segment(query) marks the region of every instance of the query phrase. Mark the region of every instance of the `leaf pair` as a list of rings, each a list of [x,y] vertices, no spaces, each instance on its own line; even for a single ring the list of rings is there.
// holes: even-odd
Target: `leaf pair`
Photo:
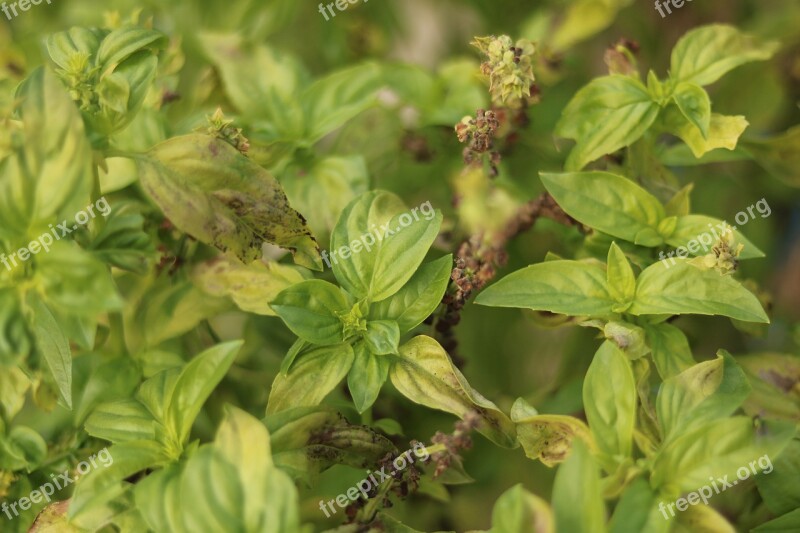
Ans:
[[[566,162],[567,170],[580,170],[593,160],[632,144],[643,136],[660,119],[658,128],[678,136],[687,143],[697,158],[715,148],[735,148],[737,141],[747,124],[743,117],[729,117],[711,113],[710,98],[701,87],[713,83],[734,68],[748,62],[769,59],[777,49],[776,43],[759,43],[731,26],[717,24],[701,27],[689,32],[681,38],[672,51],[670,77],[666,82],[660,82],[652,71],[648,74],[647,87],[636,77],[613,75],[595,79],[577,93],[564,110],[556,131],[560,135],[577,141]]]
[[[682,260],[670,268],[659,262],[647,268],[636,278],[630,265],[619,247],[612,243],[606,269],[592,261],[555,260],[529,266],[507,276],[482,292],[475,301],[479,304],[497,307],[517,307],[568,315],[610,318],[616,313],[624,312],[633,315],[671,315],[688,314],[721,315],[745,321],[768,323],[769,319],[755,296],[736,281],[713,270],[703,270]]]

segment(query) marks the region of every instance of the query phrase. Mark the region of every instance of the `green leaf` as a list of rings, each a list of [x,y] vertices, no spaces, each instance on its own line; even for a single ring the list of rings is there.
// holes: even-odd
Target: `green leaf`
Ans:
[[[740,243],[745,245],[738,259],[746,259],[764,257],[764,253],[745,237],[739,230],[735,230],[719,219],[702,215],[688,215],[679,217],[674,231],[665,242],[674,247],[683,247],[687,249],[688,253],[694,256],[711,253],[711,249],[716,245],[725,231],[719,227],[722,226],[733,235],[733,247]],[[706,237],[705,241],[701,237]]]
[[[703,270],[687,263],[685,259],[670,267],[661,262],[655,263],[643,271],[637,280],[636,297],[628,312],[635,315],[684,314],[721,315],[749,322],[769,323],[769,319],[755,296],[738,282],[728,276],[721,275],[715,270]]]
[[[575,440],[572,452],[567,460],[559,468],[554,479],[552,502],[555,519],[556,530],[573,533],[600,533],[606,531],[605,525],[606,519],[598,469],[591,455],[584,444],[579,440]]]
[[[608,293],[619,305],[614,307],[616,312],[623,312],[631,305],[635,292],[636,282],[633,270],[625,255],[616,243],[612,243],[608,253],[607,266],[607,281]]]
[[[32,330],[38,352],[44,360],[57,387],[61,401],[67,409],[72,409],[72,362],[69,342],[57,323],[48,307],[37,296],[30,294],[28,304],[33,313]]]
[[[708,138],[711,118],[711,103],[707,92],[699,86],[692,83],[682,82],[677,85],[672,96],[673,100],[685,118],[699,130],[704,140]]]
[[[366,298],[372,302],[380,301],[396,293],[412,276],[424,259],[427,252],[437,235],[442,221],[442,214],[434,210],[429,202],[422,205],[428,209],[414,208],[409,211],[399,198],[392,193],[378,190],[365,193],[353,200],[341,214],[331,237],[331,252],[332,268],[337,279],[346,290],[358,298]]]
[[[392,365],[389,373],[391,381],[398,391],[412,401],[425,406],[451,413],[463,419],[470,412],[477,412],[479,416],[478,431],[497,444],[506,447],[513,447],[515,443],[515,430],[512,422],[496,405],[481,395],[470,386],[464,376],[452,362],[445,350],[432,338],[425,336],[417,336],[399,348],[399,356]]]
[[[116,443],[140,440],[156,440],[156,422],[150,413],[139,400],[130,399],[106,403],[102,404],[95,408],[84,424],[84,428],[89,435]]]
[[[373,319],[397,321],[401,334],[409,331],[421,323],[433,313],[441,302],[450,280],[453,262],[452,255],[448,255],[421,266],[406,284],[395,294],[371,305],[369,316]]]
[[[574,417],[563,415],[539,415],[534,408],[528,405],[522,398],[518,398],[513,405],[511,411],[511,418],[516,426],[519,441],[523,448],[527,457],[537,460],[550,467],[562,462],[567,458],[572,448],[573,442],[576,438],[582,440],[593,449],[596,448],[590,430],[582,420]]]
[[[686,33],[678,42],[672,50],[670,72],[672,79],[684,82],[691,82],[700,86],[706,86],[716,81],[732,69],[748,62],[770,59],[778,48],[778,44],[774,42],[760,43],[754,38],[741,32],[733,26],[721,24],[716,24],[699,27]]]
[[[162,47],[166,42],[166,37],[160,32],[150,29],[128,26],[124,26],[111,31],[101,42],[96,57],[96,63],[102,72],[113,70],[116,66],[137,52],[152,47]]]
[[[365,342],[358,342],[353,348],[355,357],[347,379],[349,389],[358,413],[363,413],[372,406],[388,376],[390,363],[388,358],[371,351]],[[388,353],[396,353],[397,346],[395,343],[395,350]]]
[[[338,287],[328,282],[320,280],[307,280],[291,286],[279,293],[274,299],[271,306],[276,313],[297,336],[313,344],[324,345],[338,344],[344,340],[343,322],[340,316],[347,314],[350,310],[344,294]]]
[[[306,124],[305,138],[310,142],[315,142],[376,103],[377,92],[383,83],[382,70],[377,63],[365,63],[334,72],[312,84],[300,97],[306,116]]]
[[[684,333],[676,327],[666,323],[652,324],[645,323],[641,326],[645,329],[647,341],[657,370],[662,379],[665,380],[682,372],[695,365],[691,349]]]
[[[398,350],[400,335],[399,327],[395,321],[387,320],[367,321],[367,330],[364,335],[364,340],[370,352],[377,355],[396,354]]]
[[[330,346],[323,346],[313,349],[306,353],[293,364],[291,369],[286,375],[280,374],[276,377],[271,387],[267,409],[268,415],[294,407],[317,406],[335,388],[348,373],[353,363],[354,357],[354,351],[349,344],[344,343]]]
[[[477,304],[495,307],[516,307],[572,315],[603,316],[610,314],[616,303],[609,293],[606,282],[606,273],[603,268],[591,263],[566,260],[555,260],[526,267],[507,276],[483,291],[475,300]]]
[[[731,417],[713,421],[682,434],[662,447],[654,459],[650,481],[652,487],[663,490],[665,497],[676,497],[686,491],[691,491],[708,484],[709,477],[718,478],[727,475],[731,481],[736,480],[737,469],[748,466],[762,456],[777,457],[793,437],[796,431],[795,423],[759,420],[755,422],[748,417]]]
[[[94,57],[100,45],[100,43],[108,33],[108,31],[95,28],[72,27],[68,30],[51,34],[46,37],[45,44],[48,54],[53,62],[62,69],[68,69],[70,57],[80,52],[88,57]]]
[[[495,503],[492,513],[492,528],[486,533],[555,533],[553,514],[547,502],[524,489],[520,483],[502,494]]]
[[[0,237],[13,248],[26,246],[30,240],[50,232],[49,224],[71,219],[89,203],[92,184],[91,150],[80,114],[64,88],[49,68],[37,68],[18,88],[16,95],[20,102],[18,111],[21,121],[16,128],[4,127],[17,137],[10,157],[2,159],[2,176],[0,183]]]
[[[216,297],[229,296],[241,310],[265,316],[276,316],[275,311],[269,306],[281,291],[305,280],[306,276],[300,268],[273,262],[256,261],[245,265],[226,256],[219,256],[198,266],[192,274],[193,282],[204,291]]]
[[[627,178],[606,172],[593,171],[558,174],[548,173],[540,173],[543,184],[559,205],[567,214],[584,224],[615,237],[646,246],[659,246],[664,239],[657,232],[659,224],[665,216],[664,208],[656,198],[644,189]]]
[[[244,341],[233,341],[220,344],[206,350],[194,357],[184,368],[176,381],[165,410],[165,417],[168,427],[174,428],[179,443],[183,443],[188,438],[192,425],[202,406],[223,378],[234,361]]]
[[[638,140],[654,122],[660,109],[658,104],[653,101],[646,88],[642,83],[628,76],[612,75],[593,79],[590,83],[578,91],[563,111],[561,119],[556,127],[556,135],[573,139],[577,142],[564,165],[567,170],[576,171],[582,169],[590,162],[606,154],[612,153]]]
[[[206,135],[192,134],[170,139],[153,148],[148,155],[137,160],[140,169],[142,186],[164,213],[178,228],[203,242],[214,246],[223,251],[229,250],[246,264],[262,257],[262,245],[266,242],[291,250],[298,264],[318,270],[322,268],[318,247],[302,216],[291,208],[277,180],[268,172],[244,156],[228,143]]]
[[[605,341],[595,354],[584,381],[583,392],[583,403],[589,426],[600,451],[605,455],[603,459],[604,465],[610,473],[619,456],[630,457],[632,453],[632,445],[637,406],[636,385],[630,363],[626,355],[611,342]],[[613,383],[613,388],[607,385]]]
[[[665,441],[676,435],[690,430],[700,424],[728,416],[735,412],[742,404],[751,392],[751,388],[744,373],[731,356],[721,349],[716,359],[699,363],[675,376],[665,379],[660,388],[656,400],[656,409]]]
[[[295,478],[311,483],[319,473],[336,464],[342,464],[357,468],[373,468],[388,452],[397,452],[391,441],[367,426],[350,424],[345,418],[330,407],[318,406],[290,409],[267,416],[266,423],[271,435],[274,463]]]

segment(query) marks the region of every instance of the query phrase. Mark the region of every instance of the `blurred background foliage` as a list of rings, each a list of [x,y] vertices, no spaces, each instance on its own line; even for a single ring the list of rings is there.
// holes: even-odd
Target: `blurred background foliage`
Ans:
[[[43,60],[42,36],[74,26],[110,25],[138,12],[173,39],[174,75],[165,89],[179,97],[164,108],[163,117],[124,134],[143,149],[168,136],[191,131],[219,106],[245,129],[257,158],[281,180],[296,208],[306,216],[323,244],[340,208],[358,191],[380,187],[400,194],[409,206],[428,201],[445,212],[445,227],[434,254],[450,251],[475,228],[492,224],[483,202],[471,202],[476,196],[489,198],[489,205],[505,214],[544,191],[537,172],[560,170],[570,146],[551,134],[564,106],[580,87],[608,70],[602,56],[620,37],[639,43],[639,65],[665,75],[674,42],[691,27],[722,21],[766,39],[779,39],[783,47],[773,60],[745,65],[709,88],[716,112],[747,116],[746,140],[779,134],[800,122],[800,4],[795,0],[738,0],[687,3],[663,19],[648,1],[598,0],[521,2],[509,0],[376,0],[354,3],[327,22],[314,2],[280,0],[56,1],[38,5],[10,21],[0,16],[0,107],[9,108],[15,85]],[[676,168],[681,184],[694,183],[693,211],[732,221],[736,213],[765,197],[773,214],[749,222],[744,232],[768,257],[742,264],[742,277],[755,280],[772,295],[772,324],[766,335],[751,338],[720,317],[681,317],[676,324],[687,333],[697,360],[711,359],[719,347],[736,354],[768,352],[800,354],[800,191],[775,177],[751,160]],[[507,412],[516,397],[524,397],[541,412],[582,416],[581,384],[597,344],[592,331],[582,328],[545,328],[524,312],[467,305],[456,333],[470,383]],[[385,86],[376,105],[352,118],[342,128],[287,155],[276,148],[274,134],[233,103],[225,86],[225,63],[240,58],[215,55],[211,43],[230,38],[245,50],[265,42],[279,67],[261,58],[269,83],[282,84],[286,75],[307,81],[360,62],[378,61]],[[487,91],[479,75],[479,56],[469,43],[475,35],[503,34],[535,41],[539,54],[535,68],[542,101],[528,111],[529,122],[506,154],[493,184],[463,175],[462,149],[451,128],[461,117],[489,104]],[[392,509],[393,516],[420,530],[489,528],[490,510],[498,496],[516,482],[548,499],[555,471],[525,457],[521,448],[510,452],[476,436],[474,449],[465,456],[465,467],[477,482],[427,496],[418,494]],[[210,441],[227,401],[260,416],[281,360],[295,338],[278,319],[228,311],[210,320],[215,332],[225,339],[245,338],[243,352],[197,422],[196,436]],[[509,245],[509,264],[497,277],[543,259],[548,251],[571,257],[581,237],[575,229],[544,221]],[[397,419],[411,438],[425,439],[438,430],[448,431],[454,418],[413,405],[386,388],[374,407],[374,419]],[[300,492],[305,521],[332,528],[334,520],[325,521],[316,502],[334,497],[361,478],[362,472],[338,466],[323,474],[317,487]],[[740,487],[715,497],[714,504],[743,529],[750,523],[747,489]],[[19,416],[23,422],[54,438],[67,416],[59,407],[52,415],[26,408]],[[166,340],[162,348],[191,354],[203,339],[203,331]],[[800,421],[800,376],[796,375],[785,416]],[[151,322],[174,321],[179,313],[164,302],[154,302]],[[344,171],[314,172],[315,166],[333,156],[341,158]],[[120,174],[110,173],[103,185],[112,192],[130,183]],[[214,306],[207,295],[195,294],[188,305]],[[342,390],[338,408],[357,419]],[[76,386],[84,379],[80,356],[75,362]],[[123,292],[134,290],[135,280],[122,279]],[[317,181],[300,184],[310,171]]]

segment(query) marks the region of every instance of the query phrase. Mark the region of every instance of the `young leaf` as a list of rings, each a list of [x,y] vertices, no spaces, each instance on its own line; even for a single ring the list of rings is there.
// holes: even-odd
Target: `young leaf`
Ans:
[[[339,288],[328,282],[321,280],[307,280],[291,286],[280,293],[274,298],[271,307],[293,332],[301,338],[313,344],[324,345],[330,345],[337,344],[343,341],[343,324],[340,316],[350,311],[345,296]]]
[[[672,49],[670,73],[672,79],[683,82],[690,82],[700,86],[710,85],[731,70],[748,62],[770,59],[778,48],[778,44],[774,42],[760,43],[754,38],[742,33],[731,25],[715,24],[700,27],[686,33]]]
[[[476,298],[475,303],[494,307],[516,307],[571,315],[604,316],[610,314],[616,302],[609,293],[606,282],[606,273],[602,267],[590,263],[566,260],[555,260],[526,267],[507,276],[485,290]]]
[[[672,97],[678,108],[685,118],[698,129],[704,139],[708,138],[711,116],[711,103],[707,92],[698,85],[686,82],[682,82],[676,87]]]
[[[453,263],[452,255],[448,255],[421,266],[406,284],[396,293],[388,298],[372,304],[370,310],[369,318],[381,320],[393,320],[397,322],[401,333],[409,331],[421,323],[432,314],[441,302],[449,282]]]
[[[606,172],[593,171],[558,174],[548,173],[540,173],[544,186],[565,212],[582,223],[612,236],[645,246],[658,246],[664,241],[657,231],[659,223],[665,216],[664,208],[656,198],[644,189],[627,178]]]
[[[583,403],[590,429],[600,451],[605,454],[604,461],[611,472],[617,456],[630,457],[632,452],[632,443],[637,407],[636,385],[630,363],[626,355],[611,342],[606,340],[595,354],[584,381],[583,392]],[[613,387],[608,386],[609,382],[614,383]]]
[[[399,327],[395,321],[387,320],[375,320],[367,322],[367,330],[364,335],[364,340],[366,345],[370,352],[378,355],[397,354],[400,336]]]
[[[216,345],[195,356],[185,367],[176,381],[166,409],[166,419],[168,427],[174,428],[179,442],[184,442],[188,437],[193,423],[204,403],[223,378],[234,361],[244,341],[234,341]]]
[[[643,271],[637,280],[636,295],[633,304],[628,311],[633,315],[685,314],[721,315],[749,322],[769,323],[769,319],[755,296],[738,282],[728,276],[721,275],[715,270],[703,270],[687,263],[686,260],[680,260],[674,266],[668,267],[661,262],[655,263]]]
[[[580,440],[576,440],[571,454],[557,471],[553,487],[552,505],[555,517],[556,530],[573,533],[602,533],[606,531],[605,525],[606,519],[598,469],[592,456],[585,445]]]
[[[748,121],[742,116],[727,116],[711,113],[707,134],[704,136],[695,124],[687,120],[685,116],[669,107],[663,115],[664,129],[682,139],[690,148],[695,158],[699,158],[711,151],[720,148],[735,150],[740,137],[748,125]]]
[[[371,351],[366,342],[357,342],[353,348],[355,357],[347,378],[348,386],[356,408],[360,414],[364,412],[374,403],[387,377],[390,365],[389,358]],[[396,345],[395,350],[386,353],[396,353]]]
[[[556,132],[559,136],[575,139],[577,144],[571,152],[565,164],[567,170],[576,171],[580,170],[593,160],[631,144],[641,137],[654,122],[658,114],[660,107],[652,98],[642,83],[628,76],[614,75],[594,79],[587,85],[578,91],[562,113],[562,117],[556,127]]]
[[[102,41],[97,52],[96,63],[102,72],[114,69],[120,63],[130,56],[139,51],[150,47],[164,44],[167,39],[161,32],[149,29],[128,26],[118,28],[110,32]]]
[[[156,146],[144,157],[137,159],[141,174],[141,183],[145,190],[164,213],[178,228],[203,242],[224,251],[230,250],[246,264],[262,257],[262,245],[266,242],[291,250],[298,264],[317,270],[322,268],[318,246],[302,216],[291,208],[285,195],[276,179],[225,141],[201,134],[192,134],[170,139]]]
[[[650,349],[657,370],[663,381],[682,372],[695,365],[695,363],[688,340],[683,332],[674,326],[666,323],[652,324],[646,323],[642,326],[646,332],[647,343]]]
[[[614,310],[617,312],[624,312],[630,305],[634,297],[636,282],[633,270],[625,255],[616,243],[612,243],[608,253],[607,266],[607,284],[609,295],[619,304]]]
[[[728,416],[738,409],[751,392],[751,388],[744,373],[731,356],[721,349],[716,359],[699,363],[677,375],[665,380],[660,387],[656,402],[656,409],[665,440],[669,440],[676,432],[682,433],[688,431],[699,424]]]
[[[408,210],[397,195],[384,191],[370,191],[353,200],[341,214],[331,237],[331,250],[332,268],[337,279],[346,290],[358,298],[367,298],[372,302],[380,301],[396,293],[412,276],[424,259],[427,252],[437,235],[442,221],[441,213],[430,210],[421,217],[419,208]]]
[[[335,345],[319,347],[310,351],[294,363],[288,374],[276,376],[271,388],[267,408],[268,415],[293,407],[316,406],[335,388],[348,373],[353,363],[354,357],[354,351],[349,344],[343,343]]]
[[[462,418],[470,412],[478,412],[480,420],[477,430],[499,445],[509,447],[515,446],[515,433],[513,423],[496,405],[481,395],[470,386],[464,376],[452,362],[444,349],[432,338],[425,336],[417,336],[399,348],[399,355],[392,364],[389,375],[394,386],[406,397],[416,403],[451,413]]]

